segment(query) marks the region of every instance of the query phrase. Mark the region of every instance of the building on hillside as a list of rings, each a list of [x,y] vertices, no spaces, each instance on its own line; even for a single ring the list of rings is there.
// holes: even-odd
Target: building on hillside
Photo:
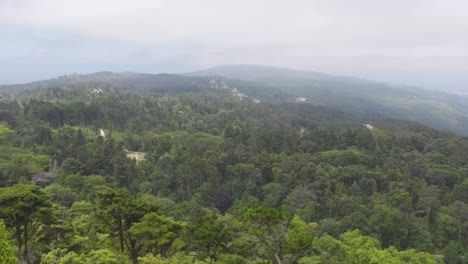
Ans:
[[[126,154],[127,157],[131,159],[135,159],[137,162],[141,161],[145,159],[145,154],[147,153],[142,152],[138,152],[125,150]]]

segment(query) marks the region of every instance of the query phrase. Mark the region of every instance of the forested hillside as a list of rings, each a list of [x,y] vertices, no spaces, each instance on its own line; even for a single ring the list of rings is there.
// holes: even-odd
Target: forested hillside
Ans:
[[[4,95],[0,102],[0,220],[0,263],[135,263],[322,263],[467,263],[468,246],[468,139],[406,121],[384,119],[373,123],[373,130],[362,126],[368,121],[338,109],[273,99],[266,103],[242,99],[225,89],[207,88],[180,90],[176,92],[125,89],[114,86],[100,86],[80,84],[27,90],[14,95]],[[129,152],[139,152],[145,159],[137,160],[127,157]]]
[[[257,65],[222,65],[204,70],[199,70],[187,75],[190,76],[219,76],[266,84],[299,96],[307,98],[307,102],[317,105],[333,106],[343,111],[347,111],[367,119],[395,118],[415,121],[440,130],[454,132],[468,137],[468,96],[464,94],[455,94],[425,89],[411,86],[391,84],[350,77],[336,76],[317,72],[293,70],[292,69]]]

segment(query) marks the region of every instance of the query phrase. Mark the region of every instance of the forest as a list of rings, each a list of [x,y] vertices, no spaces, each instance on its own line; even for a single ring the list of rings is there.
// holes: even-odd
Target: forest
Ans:
[[[0,99],[0,229],[0,263],[82,264],[89,263],[133,264],[236,263],[254,264],[273,263],[323,264],[340,263],[468,263],[468,138],[432,129],[412,122],[399,120],[376,120],[371,130],[363,126],[366,121],[332,108],[292,102],[255,103],[232,96],[228,91],[204,89],[174,93],[159,93],[106,88],[95,94],[90,87],[51,87],[27,90],[15,95],[3,94]],[[127,157],[129,151],[144,153],[144,159],[137,160]]]

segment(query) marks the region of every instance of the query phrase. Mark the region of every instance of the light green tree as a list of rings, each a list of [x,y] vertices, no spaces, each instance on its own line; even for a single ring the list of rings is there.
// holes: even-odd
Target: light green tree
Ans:
[[[0,220],[0,263],[3,264],[16,264],[18,261],[15,255],[15,249],[9,238],[9,236],[5,226],[2,220]]]
[[[176,250],[181,249],[184,243],[179,237],[180,233],[182,229],[182,225],[164,216],[154,213],[149,213],[142,218],[141,222],[134,224],[130,231],[144,246],[145,251],[150,253],[159,254],[163,257],[168,257],[173,254]]]

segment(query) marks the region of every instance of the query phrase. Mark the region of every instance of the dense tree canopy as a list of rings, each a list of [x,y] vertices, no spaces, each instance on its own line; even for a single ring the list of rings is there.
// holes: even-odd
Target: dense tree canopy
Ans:
[[[31,93],[13,100],[3,98],[0,102],[0,216],[7,228],[0,231],[0,243],[15,246],[16,251],[5,245],[2,249],[11,261],[13,252],[22,263],[346,263],[441,263],[443,258],[434,258],[431,254],[446,255],[446,264],[466,260],[468,237],[468,139],[403,121],[375,120],[373,130],[362,127],[360,119],[325,108],[295,103],[257,104],[230,96],[217,90],[209,93],[155,94],[118,90],[106,90],[103,94],[90,96],[86,90],[59,87],[48,93]],[[144,159],[137,160],[126,155],[144,152]]]

